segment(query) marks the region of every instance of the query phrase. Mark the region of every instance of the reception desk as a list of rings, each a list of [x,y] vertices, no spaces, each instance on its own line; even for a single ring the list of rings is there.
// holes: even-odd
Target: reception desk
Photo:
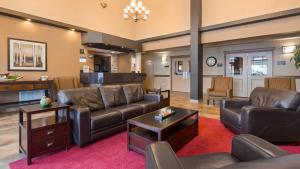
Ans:
[[[146,74],[142,73],[109,73],[100,72],[96,73],[81,73],[80,76],[80,83],[84,85],[84,86],[99,85],[121,84],[132,83],[142,83],[146,78]]]

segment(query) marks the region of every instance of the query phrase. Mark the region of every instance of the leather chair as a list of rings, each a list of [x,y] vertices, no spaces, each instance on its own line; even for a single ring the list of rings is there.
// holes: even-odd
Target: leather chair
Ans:
[[[209,105],[210,100],[213,100],[213,104],[215,104],[215,99],[230,98],[233,96],[233,78],[231,77],[213,77],[212,79],[211,86],[212,87],[207,90],[207,104]]]
[[[252,135],[239,135],[234,137],[232,144],[231,153],[213,153],[209,154],[178,158],[175,153],[167,142],[157,142],[149,145],[146,149],[146,169],[293,169],[300,168],[300,155],[291,155],[284,151],[278,147],[259,138]]]
[[[277,78],[265,78],[264,83],[264,87],[269,88],[280,89],[284,89],[289,90],[296,91],[296,83],[294,78],[279,78],[275,77]]]
[[[220,115],[221,121],[224,125],[226,127],[230,129],[236,133],[246,133],[255,135],[271,142],[300,142],[300,93],[293,91],[258,87],[253,90],[251,94],[249,99],[243,100],[232,99],[222,100],[220,107]]]
[[[127,85],[116,85],[97,87],[90,87],[73,89],[61,90],[58,94],[58,99],[60,103],[67,104],[71,106],[70,116],[72,121],[72,133],[74,142],[81,147],[91,142],[112,134],[127,129],[127,120],[143,114],[157,110],[161,108],[161,104],[160,102],[161,96],[156,94],[147,94],[145,93],[141,84],[129,84]]]

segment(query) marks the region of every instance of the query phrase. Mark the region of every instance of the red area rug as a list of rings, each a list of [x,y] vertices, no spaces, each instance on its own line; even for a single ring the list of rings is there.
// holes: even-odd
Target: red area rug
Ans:
[[[33,159],[33,165],[27,166],[25,159],[10,163],[11,169],[77,169],[141,169],[145,168],[145,164],[144,157],[134,152],[127,152],[127,135],[125,131],[92,144],[84,148],[79,148],[75,146],[67,151],[61,151],[54,154],[40,157]],[[219,120],[210,119],[201,117],[199,120],[199,135],[192,140],[176,153],[180,156],[185,156],[215,152],[229,152],[232,138],[234,135],[221,124]],[[292,153],[300,153],[300,146],[280,146],[284,149]]]

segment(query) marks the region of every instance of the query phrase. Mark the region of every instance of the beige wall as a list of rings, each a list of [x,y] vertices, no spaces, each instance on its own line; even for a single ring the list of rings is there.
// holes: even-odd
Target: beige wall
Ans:
[[[277,12],[300,7],[300,0],[203,0],[203,16],[202,20],[203,22],[203,26],[205,26],[217,24],[232,21],[251,17],[265,14]]]
[[[102,1],[108,3],[108,8],[103,9],[100,4],[101,1],[97,0],[34,0],[0,0],[0,7],[6,8],[42,17],[49,19],[66,23],[110,34],[126,38],[133,39],[135,38],[135,26],[133,21],[127,21],[123,19],[123,9],[129,2],[129,0],[104,0]]]
[[[79,77],[79,73],[82,68],[83,64],[79,62],[79,49],[82,48],[81,43],[81,37],[80,33],[53,27],[30,22],[26,21],[3,16],[0,15],[0,24],[1,22],[0,31],[0,73],[7,72],[7,60],[8,56],[7,51],[7,37],[13,38],[45,42],[47,43],[47,51],[48,71],[44,72],[39,71],[29,72],[21,71],[9,72],[12,74],[19,74],[24,76],[24,79],[38,79],[42,75],[47,75],[51,77],[60,76],[75,76]]]
[[[136,25],[136,39],[141,39],[173,33],[188,30],[190,29],[190,0],[143,0],[144,4],[150,9],[150,13],[149,18],[146,22],[138,22]]]
[[[269,21],[252,24],[241,26],[235,27],[219,30],[207,32],[202,33],[202,42],[204,43],[208,43],[222,41],[238,39],[244,38],[261,36],[266,35],[278,34],[295,32],[300,31],[300,26],[299,24],[300,16],[296,16],[292,17],[280,19]]]

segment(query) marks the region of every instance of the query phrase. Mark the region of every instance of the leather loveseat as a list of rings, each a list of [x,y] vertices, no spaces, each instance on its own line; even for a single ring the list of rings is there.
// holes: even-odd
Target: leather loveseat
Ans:
[[[192,156],[188,157],[178,158],[175,153],[167,142],[157,142],[149,145],[146,149],[146,169],[293,169],[300,168],[300,155],[291,155],[272,144],[252,135],[238,135],[233,139],[232,144],[231,153],[213,153],[209,154]]]
[[[162,96],[154,94],[145,94],[141,84],[128,84],[126,85],[117,85],[97,87],[89,87],[74,89],[61,90],[58,94],[58,99],[60,103],[71,105],[71,111],[70,115],[72,120],[72,133],[74,142],[81,147],[88,143],[125,129],[127,125],[126,121],[131,118],[156,110],[161,108],[162,106],[160,102]]]
[[[300,94],[294,91],[265,88],[259,87],[254,89],[250,96],[250,98],[246,100],[223,100],[220,106],[221,120],[224,125],[236,133],[246,134],[246,133],[255,135],[271,142],[300,142]]]

